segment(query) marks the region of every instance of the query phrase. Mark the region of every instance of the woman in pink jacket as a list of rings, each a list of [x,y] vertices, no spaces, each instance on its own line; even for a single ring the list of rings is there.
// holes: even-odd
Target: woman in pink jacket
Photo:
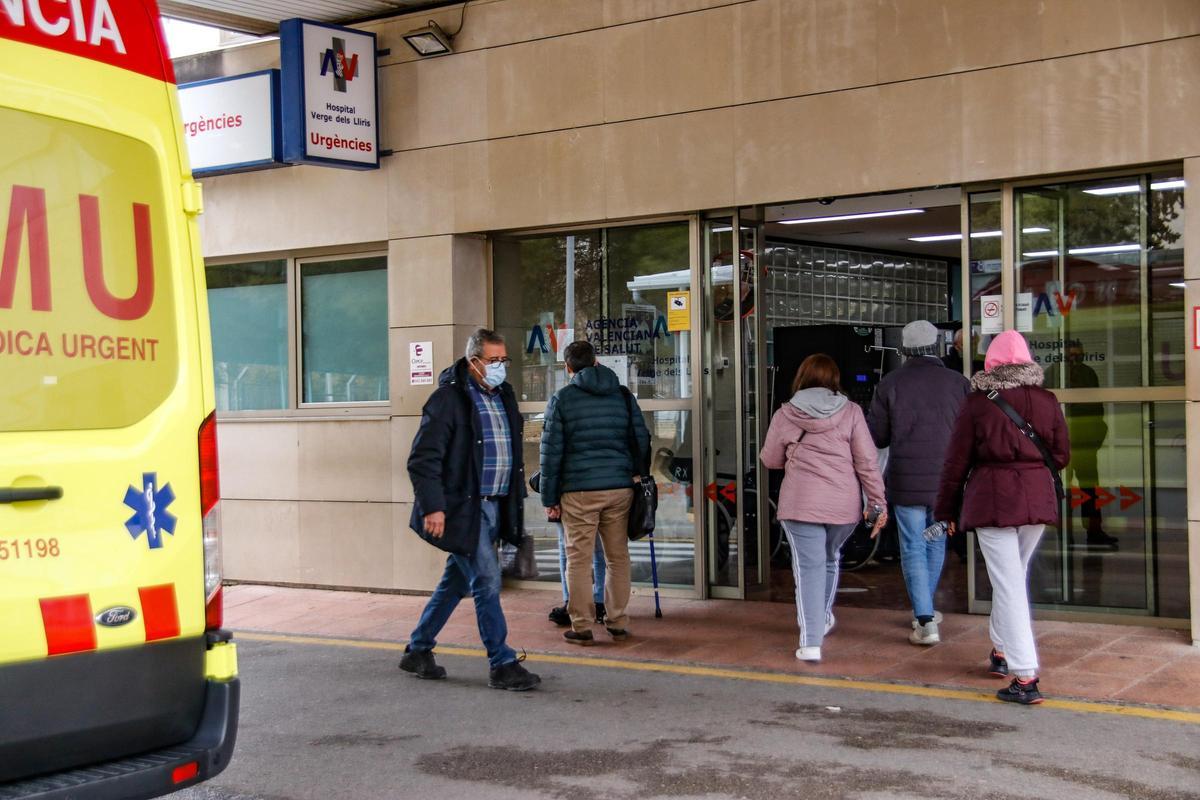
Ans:
[[[774,414],[759,458],[766,467],[785,471],[778,503],[778,516],[791,544],[800,640],[795,658],[804,661],[820,661],[822,639],[834,626],[832,608],[839,576],[840,550],[861,519],[869,519],[874,511],[878,513],[871,536],[875,536],[887,520],[886,502],[877,454],[861,408],[841,393],[839,368],[829,356],[816,353],[802,363],[792,384],[793,397]],[[863,509],[862,494],[867,494],[868,510]]]

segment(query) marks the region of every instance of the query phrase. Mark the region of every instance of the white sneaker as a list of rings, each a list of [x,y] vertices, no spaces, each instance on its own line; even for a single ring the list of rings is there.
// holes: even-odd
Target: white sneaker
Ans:
[[[940,625],[943,620],[943,616],[941,612],[935,611],[933,618],[933,622]],[[916,618],[911,620],[911,625],[913,629],[918,628],[920,623]]]
[[[827,614],[825,626],[824,630],[824,634],[827,635],[834,629],[836,623],[836,619],[832,613]]]
[[[910,635],[909,640],[912,644],[925,646],[934,645],[940,643],[940,637],[938,631],[937,622],[931,622],[924,625],[920,625],[916,626]]]
[[[818,662],[821,660],[821,647],[801,647],[795,651],[795,657],[800,661]]]

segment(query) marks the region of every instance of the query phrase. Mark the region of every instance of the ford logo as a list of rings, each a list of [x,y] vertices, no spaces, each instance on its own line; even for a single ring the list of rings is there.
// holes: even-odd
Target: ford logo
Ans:
[[[115,606],[104,610],[96,615],[95,621],[98,625],[106,627],[119,627],[127,624],[133,621],[137,616],[136,611],[132,608],[124,606]]]

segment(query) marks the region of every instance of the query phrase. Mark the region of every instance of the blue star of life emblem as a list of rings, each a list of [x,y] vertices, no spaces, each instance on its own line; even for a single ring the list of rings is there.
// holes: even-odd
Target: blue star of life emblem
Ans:
[[[142,533],[146,533],[150,550],[163,547],[162,532],[174,535],[177,518],[166,509],[175,499],[175,493],[169,483],[159,488],[156,473],[143,473],[143,488],[139,490],[133,486],[129,486],[123,503],[136,512],[126,521],[125,526],[133,539],[137,540]]]

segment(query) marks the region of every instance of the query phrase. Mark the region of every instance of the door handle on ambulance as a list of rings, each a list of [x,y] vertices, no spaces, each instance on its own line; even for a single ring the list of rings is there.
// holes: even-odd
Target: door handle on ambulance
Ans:
[[[63,495],[62,487],[52,486],[23,488],[11,487],[0,487],[0,504],[14,503],[19,502],[60,499]]]

